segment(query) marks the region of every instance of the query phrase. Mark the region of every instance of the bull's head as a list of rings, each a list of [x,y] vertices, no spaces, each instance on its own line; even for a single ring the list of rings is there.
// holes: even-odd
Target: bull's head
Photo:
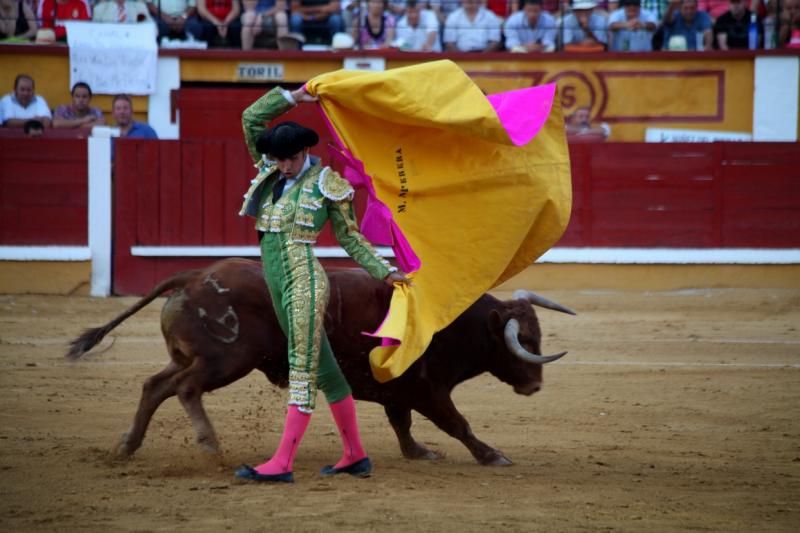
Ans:
[[[490,314],[490,326],[496,337],[502,337],[502,346],[506,356],[494,358],[498,365],[492,372],[500,379],[513,386],[516,393],[527,395],[533,394],[541,388],[542,380],[542,365],[559,359],[565,355],[566,351],[551,355],[541,355],[541,333],[537,317],[530,304],[569,314],[576,315],[571,309],[546,299],[530,291],[519,290],[514,292],[514,299],[504,303],[502,311],[493,309]]]

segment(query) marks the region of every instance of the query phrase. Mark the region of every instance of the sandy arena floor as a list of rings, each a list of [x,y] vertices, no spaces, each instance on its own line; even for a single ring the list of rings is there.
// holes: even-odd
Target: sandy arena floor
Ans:
[[[231,473],[239,463],[257,462],[271,453],[280,437],[286,393],[273,387],[258,372],[204,399],[221,440],[225,454],[218,462],[196,450],[193,431],[176,398],[169,399],[156,414],[143,446],[129,462],[113,461],[108,452],[130,423],[144,379],[164,367],[167,359],[159,327],[160,299],[112,332],[117,341],[109,350],[72,365],[63,360],[66,342],[86,327],[102,325],[136,300],[129,298],[95,299],[84,297],[0,296],[0,529],[7,531],[367,531],[378,530],[455,532],[496,530],[511,531],[799,531],[800,513],[800,290],[700,290],[666,293],[552,292],[543,294],[579,311],[577,318],[541,310],[546,352],[569,349],[570,355],[546,368],[544,389],[529,399],[486,374],[457,388],[454,400],[481,439],[502,450],[516,464],[500,468],[479,467],[463,446],[417,415],[413,431],[419,440],[447,456],[433,463],[404,460],[380,405],[358,403],[365,443],[377,468],[367,480],[319,478],[318,468],[339,456],[339,441],[326,406],[321,405],[297,456],[294,486],[265,486],[237,482]]]

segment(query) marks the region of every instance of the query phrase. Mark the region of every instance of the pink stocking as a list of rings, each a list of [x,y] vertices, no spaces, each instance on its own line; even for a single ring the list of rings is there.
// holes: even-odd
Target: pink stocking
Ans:
[[[297,405],[289,405],[286,417],[284,431],[278,449],[269,461],[254,468],[260,474],[279,474],[288,472],[292,472],[294,459],[298,448],[311,418],[310,414],[300,412]]]
[[[343,446],[343,454],[339,462],[334,465],[335,468],[340,468],[348,466],[366,457],[360,438],[355,408],[355,403],[351,394],[340,401],[330,404],[331,411],[339,431]]]

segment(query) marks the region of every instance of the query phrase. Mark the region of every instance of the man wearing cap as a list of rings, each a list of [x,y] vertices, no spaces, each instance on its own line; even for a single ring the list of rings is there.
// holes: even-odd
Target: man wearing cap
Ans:
[[[267,130],[265,125],[298,104],[317,101],[303,88],[290,92],[276,87],[261,97],[244,111],[242,118],[246,143],[259,171],[245,195],[241,215],[256,216],[256,229],[260,235],[261,256],[267,284],[278,319],[288,341],[289,375],[289,401],[283,434],[277,450],[270,460],[256,467],[243,465],[234,473],[237,477],[265,483],[293,482],[293,460],[314,409],[318,386],[325,395],[342,440],[343,453],[339,462],[322,468],[321,475],[349,474],[358,477],[368,477],[373,466],[361,444],[352,392],[333,355],[325,333],[323,321],[329,295],[327,275],[314,255],[314,244],[324,225],[330,220],[339,243],[370,275],[391,284],[396,282],[410,284],[409,280],[381,257],[358,230],[351,203],[354,193],[352,186],[329,167],[322,166],[319,158],[309,155],[309,149],[319,142],[317,133],[294,122],[283,122]]]
[[[564,22],[564,45],[574,45],[585,46],[600,45],[605,46],[608,42],[606,17],[594,12],[594,10],[597,5],[595,0],[576,0],[572,6],[573,12],[565,17]]]
[[[652,38],[658,22],[654,14],[641,8],[640,0],[620,0],[621,8],[610,14],[608,20],[608,29],[611,35],[609,49],[616,52],[623,51],[652,51]]]

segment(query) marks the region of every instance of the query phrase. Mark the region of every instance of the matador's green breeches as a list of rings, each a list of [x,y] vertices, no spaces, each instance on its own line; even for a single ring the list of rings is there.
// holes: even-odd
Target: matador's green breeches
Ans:
[[[329,297],[328,279],[322,267],[313,253],[313,244],[288,243],[289,239],[283,233],[265,233],[261,241],[262,262],[267,283],[278,319],[288,341],[289,379],[289,404],[298,406],[301,411],[312,413],[315,406],[317,387],[322,389],[329,404],[343,399],[351,394],[351,390],[334,357],[324,329],[324,317]]]

